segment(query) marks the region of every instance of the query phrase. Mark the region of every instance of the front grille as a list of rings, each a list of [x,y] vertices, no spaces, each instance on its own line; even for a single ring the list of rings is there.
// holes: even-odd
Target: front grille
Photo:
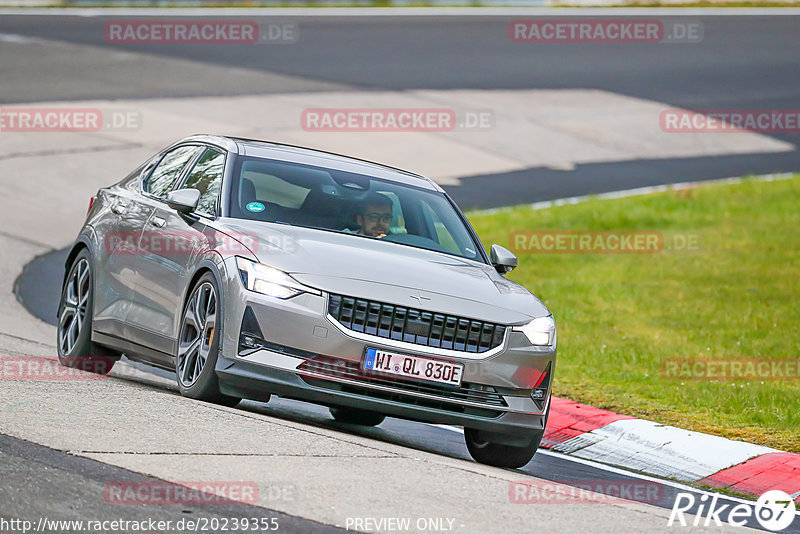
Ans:
[[[318,375],[345,379],[389,387],[399,392],[403,391],[431,395],[444,399],[459,401],[467,401],[484,405],[504,408],[508,406],[504,399],[490,386],[480,386],[467,384],[457,387],[399,379],[392,377],[386,377],[374,372],[362,370],[359,362],[344,360],[336,358],[318,356],[302,363],[297,369]]]
[[[329,298],[328,313],[347,329],[388,339],[432,347],[466,352],[479,353],[485,352],[501,345],[505,335],[507,326],[449,315],[429,312],[422,310],[340,295],[331,294]]]

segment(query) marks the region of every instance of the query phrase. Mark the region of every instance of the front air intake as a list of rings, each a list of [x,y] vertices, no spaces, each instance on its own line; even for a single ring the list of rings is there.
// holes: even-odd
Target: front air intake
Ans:
[[[327,313],[346,329],[387,339],[432,347],[465,352],[478,353],[485,352],[502,345],[507,326],[450,315],[437,313],[342,295],[330,294]]]

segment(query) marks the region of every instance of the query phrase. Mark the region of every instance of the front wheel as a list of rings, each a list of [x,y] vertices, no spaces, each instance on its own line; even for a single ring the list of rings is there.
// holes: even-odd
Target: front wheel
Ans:
[[[222,314],[222,307],[219,290],[214,276],[210,273],[205,273],[195,285],[185,306],[182,316],[175,361],[177,382],[182,396],[232,407],[239,403],[242,399],[222,394],[219,389],[218,377],[215,372],[221,334]]]
[[[385,416],[380,413],[346,407],[330,407],[330,412],[336,421],[365,426],[376,426],[380,424],[385,420]]]
[[[69,269],[62,293],[59,308],[57,334],[57,344],[58,358],[61,365],[103,375],[108,374],[115,363],[119,358],[119,354],[92,342],[91,337],[93,317],[93,276],[91,264],[91,256],[85,248],[77,255]]]
[[[490,441],[479,430],[465,428],[464,432],[466,444],[470,454],[475,461],[496,467],[511,468],[520,468],[527,464],[533,457],[539,445],[542,435],[535,436],[528,446],[512,446]]]

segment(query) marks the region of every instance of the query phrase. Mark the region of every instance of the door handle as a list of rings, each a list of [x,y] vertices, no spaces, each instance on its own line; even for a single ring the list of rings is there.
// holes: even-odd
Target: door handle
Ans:
[[[150,219],[150,224],[153,226],[160,228],[164,227],[166,220],[160,217],[155,216]]]
[[[111,208],[111,211],[119,215],[123,214],[126,211],[127,207],[118,202],[114,204],[113,204]]]

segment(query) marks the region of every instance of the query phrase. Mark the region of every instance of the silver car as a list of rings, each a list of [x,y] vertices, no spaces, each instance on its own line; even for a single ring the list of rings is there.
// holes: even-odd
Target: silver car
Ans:
[[[129,359],[173,371],[183,396],[233,406],[244,398],[267,402],[272,394],[326,405],[336,420],[357,425],[378,425],[388,415],[423,422],[463,426],[469,453],[479,462],[505,467],[521,467],[531,459],[541,441],[547,417],[556,356],[556,331],[552,314],[532,293],[502,276],[516,266],[516,256],[494,244],[489,256],[459,208],[437,184],[419,175],[362,160],[304,148],[254,140],[203,135],[186,138],[159,153],[115,185],[100,190],[92,200],[86,220],[68,256],[59,313],[57,345],[61,364],[106,374],[123,352]]]

